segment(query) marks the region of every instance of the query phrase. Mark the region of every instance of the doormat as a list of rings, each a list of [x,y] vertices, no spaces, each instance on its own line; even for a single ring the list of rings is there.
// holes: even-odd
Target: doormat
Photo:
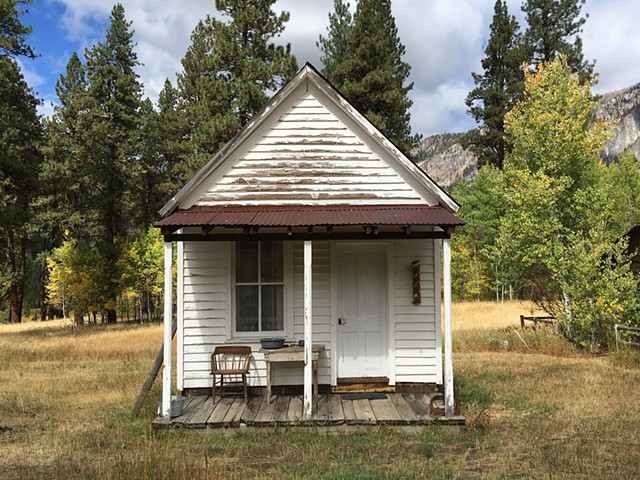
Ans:
[[[368,400],[387,399],[387,394],[381,393],[371,392],[373,393],[353,393],[343,394],[341,398],[348,400],[357,400],[364,399]]]

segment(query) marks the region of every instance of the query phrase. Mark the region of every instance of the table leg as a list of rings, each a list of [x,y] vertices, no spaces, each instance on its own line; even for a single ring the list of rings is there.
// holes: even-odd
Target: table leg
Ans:
[[[271,402],[271,362],[267,361],[266,364],[267,369],[266,373],[267,381],[267,403],[270,404]]]

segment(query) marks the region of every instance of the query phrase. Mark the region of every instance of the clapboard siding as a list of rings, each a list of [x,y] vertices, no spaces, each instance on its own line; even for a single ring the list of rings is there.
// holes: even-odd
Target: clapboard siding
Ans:
[[[226,323],[230,309],[229,299],[227,290],[230,261],[230,244],[226,242],[215,243],[203,242],[184,242],[184,261],[183,314],[184,321],[183,336],[184,353],[183,364],[185,388],[207,387],[211,385],[208,360],[215,345],[224,343],[226,334]]]
[[[396,240],[393,250],[393,267],[392,278],[394,319],[392,319],[394,332],[395,362],[395,370],[396,382],[416,382],[437,383],[437,364],[436,357],[439,353],[436,347],[436,330],[439,324],[436,319],[435,278],[433,260],[433,242],[429,240]],[[412,262],[417,260],[421,262],[421,288],[422,304],[413,305]]]
[[[264,386],[266,382],[266,367],[258,339],[234,342],[229,337],[232,292],[228,276],[230,272],[232,248],[229,243],[191,242],[184,245],[184,268],[185,274],[183,298],[184,302],[184,388],[210,388],[209,357],[216,345],[237,343],[251,346],[254,352],[249,383],[254,386]],[[390,319],[394,332],[392,336],[396,382],[418,382],[437,383],[437,356],[441,353],[437,350],[436,331],[440,324],[436,320],[436,280],[433,270],[433,242],[425,240],[397,240],[389,251],[392,256],[388,282],[392,292],[392,311],[396,317]],[[319,383],[329,384],[331,380],[331,300],[330,241],[315,241],[313,247],[313,343],[323,343],[326,349],[319,361]],[[289,340],[302,340],[304,335],[303,270],[303,242],[293,242],[292,251],[293,270],[292,284],[286,286],[292,296],[288,314],[293,318]],[[303,370],[299,364],[277,364],[273,370],[273,385],[303,384]],[[411,265],[416,259],[421,262],[422,305],[412,305]]]
[[[210,365],[210,356],[216,345],[237,343],[251,346],[254,353],[249,381],[252,386],[266,386],[266,367],[263,354],[259,353],[260,344],[258,339],[233,341],[228,337],[231,321],[231,286],[228,277],[230,273],[232,249],[230,243],[204,242],[186,242],[184,249],[184,269],[185,275],[183,293],[184,331],[183,335],[184,357],[184,388],[206,388],[211,386]],[[314,247],[314,343],[325,343],[327,350],[319,361],[319,382],[330,383],[330,303],[329,242],[315,242]],[[293,292],[293,309],[286,314],[293,316],[293,340],[301,340],[304,335],[303,306],[303,242],[296,242],[293,248],[293,284],[285,287]],[[272,379],[274,385],[299,384],[303,382],[303,370],[299,364],[278,364],[273,367]]]
[[[426,201],[406,181],[344,123],[308,91],[301,89],[299,98],[291,100],[291,104],[268,129],[254,139],[252,145],[218,174],[217,181],[196,201],[195,205],[239,204],[306,203],[310,202],[322,204],[367,203],[417,204]]]

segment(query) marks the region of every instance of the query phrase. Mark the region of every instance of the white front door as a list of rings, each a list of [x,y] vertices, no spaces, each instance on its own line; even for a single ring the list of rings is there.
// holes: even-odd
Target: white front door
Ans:
[[[338,378],[388,377],[387,338],[387,261],[386,246],[382,244],[342,244],[337,246],[338,314]]]

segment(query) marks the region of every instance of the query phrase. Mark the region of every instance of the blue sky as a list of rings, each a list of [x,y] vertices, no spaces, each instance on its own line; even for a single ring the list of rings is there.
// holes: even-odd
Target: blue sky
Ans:
[[[394,0],[392,6],[401,40],[406,48],[405,60],[412,66],[410,80],[414,82],[414,88],[410,95],[414,103],[412,110],[412,125],[414,132],[425,134],[463,131],[475,126],[466,113],[464,99],[473,85],[470,72],[479,72],[493,11],[494,0]],[[33,26],[30,42],[40,56],[37,60],[20,60],[25,77],[43,101],[41,112],[46,115],[50,114],[56,101],[55,82],[62,73],[71,54],[75,51],[81,52],[103,38],[113,3],[107,0],[34,0],[22,21]],[[198,19],[215,12],[214,0],[121,0],[128,20],[133,22],[138,59],[144,64],[138,70],[146,95],[155,101],[166,77],[173,81]],[[627,87],[640,82],[640,29],[636,23],[640,15],[640,3],[636,0],[587,0],[584,10],[589,16],[582,35],[586,59],[595,60],[600,81],[595,90],[600,93]],[[278,0],[274,9],[290,11],[291,17],[280,42],[290,42],[300,65],[308,61],[320,68],[320,53],[316,46],[317,37],[326,32],[328,14],[333,8],[333,0]],[[522,23],[521,0],[508,0],[509,9]]]

